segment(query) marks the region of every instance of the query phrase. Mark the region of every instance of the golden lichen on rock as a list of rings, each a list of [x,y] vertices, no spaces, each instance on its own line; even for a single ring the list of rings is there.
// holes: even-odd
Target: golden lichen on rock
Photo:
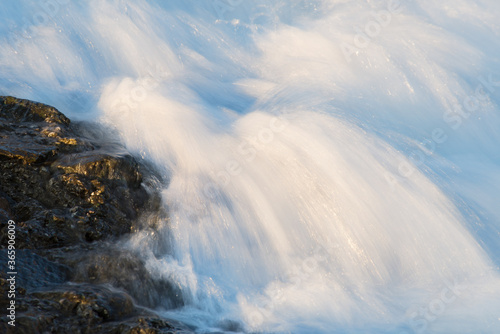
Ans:
[[[60,138],[57,143],[58,144],[70,145],[74,146],[78,144],[77,140],[74,138]]]

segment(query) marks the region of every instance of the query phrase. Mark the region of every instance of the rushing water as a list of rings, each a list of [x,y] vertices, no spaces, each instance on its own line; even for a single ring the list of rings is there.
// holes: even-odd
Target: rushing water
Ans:
[[[500,333],[500,20],[500,2],[493,0],[392,1],[376,0],[247,1],[235,0],[179,1],[25,0],[1,4],[0,93],[37,100],[56,106],[72,118],[101,121],[116,128],[129,151],[153,163],[169,182],[161,191],[169,216],[153,230],[145,229],[123,245],[141,252],[152,274],[171,280],[179,288],[186,307],[160,311],[164,316],[184,321],[202,332],[234,331],[271,333]]]

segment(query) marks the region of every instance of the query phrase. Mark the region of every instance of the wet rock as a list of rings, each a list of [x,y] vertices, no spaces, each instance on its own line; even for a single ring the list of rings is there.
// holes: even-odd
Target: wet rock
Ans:
[[[119,236],[130,232],[133,227],[132,222],[137,219],[140,210],[147,206],[150,195],[142,185],[143,176],[137,161],[125,152],[123,148],[112,150],[102,144],[103,140],[93,140],[91,131],[78,131],[85,127],[83,123],[73,126],[67,118],[54,108],[42,104],[10,97],[0,97],[0,187],[4,193],[15,201],[17,207],[14,211],[17,219],[22,222],[19,233],[25,235],[23,247],[34,248],[65,246],[84,240],[90,242]],[[0,231],[0,242],[5,240],[5,226]],[[84,137],[78,132],[85,132]],[[75,217],[74,212],[80,213]]]
[[[128,294],[104,285],[76,284],[65,284],[55,287],[35,290],[17,298],[18,308],[22,313],[17,316],[15,333],[79,333],[83,334],[106,333],[153,333],[188,333],[189,331],[186,327],[172,321],[162,320],[154,313],[145,309],[137,308]],[[0,331],[8,332],[9,328],[5,320],[0,319]]]
[[[149,306],[175,307],[183,305],[177,288],[167,281],[151,277],[144,264],[137,255],[115,246],[117,240],[141,228],[140,215],[152,215],[159,206],[159,195],[144,182],[155,179],[154,172],[145,164],[139,162],[95,124],[73,123],[55,108],[43,104],[11,97],[0,97],[0,249],[0,261],[6,264],[7,227],[9,218],[16,222],[16,264],[17,268],[16,323],[15,333],[177,333],[190,331],[181,325],[162,319],[138,305]],[[7,272],[0,268],[0,307],[6,306]],[[11,330],[4,318],[0,318],[0,332]]]
[[[43,122],[55,124],[67,125],[71,122],[67,117],[54,108],[41,103],[20,99],[8,96],[6,97],[0,97],[0,117],[19,123],[24,122]]]
[[[79,283],[110,284],[127,292],[140,305],[152,308],[159,307],[169,309],[183,306],[180,289],[168,281],[159,277],[153,277],[147,269],[143,260],[135,253],[117,245],[101,242],[47,250],[42,253],[46,258],[71,268],[69,278],[72,282]]]
[[[111,334],[187,334],[193,332],[180,324],[170,321],[168,322],[157,318],[144,316],[139,316],[128,320],[130,321],[122,322],[118,325],[112,324],[105,324],[99,327],[102,333]]]
[[[43,257],[38,255],[31,250],[20,249],[16,251],[16,270],[17,274],[16,279],[16,285],[26,290],[50,286],[64,283],[70,276],[70,268],[66,266],[50,261]],[[8,259],[6,250],[0,250],[0,259],[1,263],[7,263]],[[1,274],[0,279],[7,279],[6,275]]]
[[[140,301],[141,305],[153,308],[160,306],[164,308],[173,308],[182,306],[181,294],[180,290],[167,281],[160,278],[153,278],[147,270],[143,261],[134,253],[123,249],[109,248],[105,249],[97,249],[84,253],[77,254],[72,260],[76,262],[71,266],[74,268],[72,281],[77,282],[110,283],[114,286],[121,288],[128,292],[136,301]]]

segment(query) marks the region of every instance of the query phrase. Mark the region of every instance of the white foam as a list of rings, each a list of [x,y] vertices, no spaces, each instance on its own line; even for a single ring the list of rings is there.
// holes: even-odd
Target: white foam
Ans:
[[[130,151],[155,163],[171,182],[161,193],[171,216],[154,232],[137,233],[127,245],[142,251],[152,273],[171,279],[180,287],[187,307],[164,314],[197,325],[200,332],[218,331],[227,319],[239,322],[246,331],[309,333],[356,332],[433,333],[498,331],[499,285],[498,279],[500,214],[496,206],[500,158],[498,62],[499,41],[498,4],[493,1],[421,1],[390,7],[388,1],[231,2],[224,8],[210,2],[157,3],[125,0],[62,4],[48,12],[36,1],[21,1],[6,6],[0,27],[5,47],[0,50],[0,92],[52,103],[73,118],[95,119],[115,126]],[[45,13],[50,19],[40,24],[32,22],[37,13]],[[28,20],[29,36],[19,36],[24,17]]]

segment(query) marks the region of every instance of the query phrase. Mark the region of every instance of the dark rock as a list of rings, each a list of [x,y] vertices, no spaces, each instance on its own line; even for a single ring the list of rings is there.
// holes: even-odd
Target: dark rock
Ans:
[[[119,236],[130,232],[140,210],[147,206],[151,197],[142,185],[143,176],[137,161],[122,148],[111,151],[109,147],[104,147],[102,137],[94,143],[92,136],[97,131],[81,131],[86,135],[82,136],[76,132],[85,127],[84,123],[73,126],[67,118],[54,108],[42,104],[9,97],[0,97],[0,189],[17,203],[13,212],[15,219],[22,222],[19,226],[19,233],[25,235],[23,247],[34,248],[65,246],[84,240],[90,242]],[[5,240],[5,225],[0,231],[0,242]],[[0,215],[5,215],[5,211],[0,211]]]
[[[75,284],[64,284],[53,288],[39,289],[17,298],[18,308],[22,313],[16,317],[16,333],[79,333],[83,334],[106,333],[188,333],[188,329],[184,326],[173,321],[162,320],[153,312],[135,306],[130,296],[126,293],[105,285]],[[0,319],[0,331],[9,329],[5,319]]]
[[[74,258],[77,262],[72,266],[75,268],[73,272],[72,281],[77,282],[110,283],[114,286],[121,288],[128,292],[136,301],[140,301],[142,305],[153,308],[160,306],[164,308],[173,308],[182,306],[182,302],[180,290],[176,288],[166,280],[152,277],[147,270],[143,261],[135,253],[121,249],[106,248],[105,250],[99,249],[81,255]]]
[[[193,332],[181,324],[176,323],[172,321],[165,321],[154,317],[142,316],[137,316],[125,322],[121,322],[118,324],[104,324],[99,328],[103,333],[110,334],[188,334]]]
[[[183,305],[181,297],[180,289],[176,287],[166,280],[160,278],[152,277],[146,268],[144,262],[136,253],[108,243],[94,243],[83,245],[47,250],[43,251],[44,256],[51,260],[71,268],[70,281],[75,282],[89,282],[95,284],[110,284],[127,292],[135,301],[139,301],[141,305],[152,308],[160,306],[165,309],[178,307]]]
[[[67,117],[54,108],[43,104],[27,100],[19,99],[8,96],[6,97],[0,97],[0,117],[4,118],[9,121],[18,122],[39,122],[54,123],[63,125],[67,125],[71,122]]]
[[[70,271],[69,267],[50,261],[45,258],[34,253],[32,250],[18,249],[16,252],[16,270],[17,274],[16,279],[16,285],[25,289],[31,290],[37,288],[46,287],[51,285],[55,285],[63,283],[70,277]],[[7,263],[7,250],[0,250],[0,259],[1,263]],[[0,273],[0,279],[6,279],[7,275]]]
[[[16,324],[15,333],[172,333],[189,332],[182,325],[160,318],[151,311],[147,311],[136,304],[151,307],[177,307],[182,305],[178,289],[168,281],[151,277],[139,256],[114,245],[119,239],[144,227],[138,223],[140,216],[155,216],[160,202],[158,192],[145,184],[158,182],[151,168],[129,155],[121,145],[106,134],[108,130],[93,124],[73,123],[55,108],[43,104],[11,97],[0,97],[0,248],[6,247],[8,238],[8,220],[16,221]],[[0,307],[6,307],[7,277],[5,269],[0,268]],[[11,330],[4,318],[0,318],[0,332]],[[0,262],[7,263],[7,252],[4,248],[0,252]]]
[[[0,221],[7,221],[11,219],[12,219],[12,210],[11,205],[15,204],[7,195],[0,190]]]

